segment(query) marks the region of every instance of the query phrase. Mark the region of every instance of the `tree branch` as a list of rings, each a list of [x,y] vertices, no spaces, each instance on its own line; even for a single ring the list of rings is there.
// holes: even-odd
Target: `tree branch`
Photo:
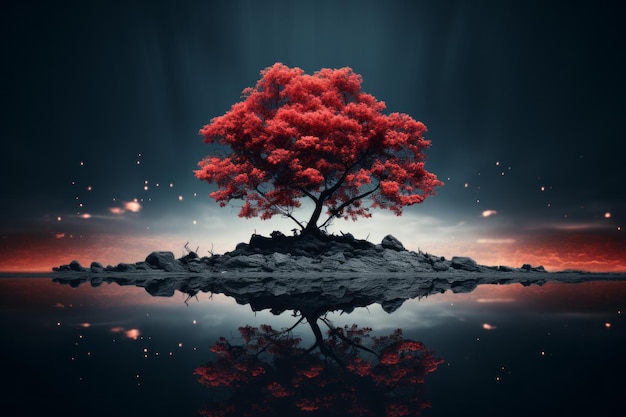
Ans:
[[[379,360],[380,358],[378,353],[373,350],[366,347],[360,344],[356,343],[350,339],[344,336],[342,332],[339,328],[335,327],[328,322],[324,317],[319,319],[324,322],[330,330],[332,334],[337,335],[341,339],[357,349],[361,349],[368,352],[374,354]]]
[[[351,198],[343,203],[338,207],[334,209],[330,210],[331,215],[321,224],[320,228],[323,227],[335,217],[339,217],[339,213],[344,209],[356,201],[364,198],[370,195],[376,191],[380,187],[380,183],[372,189],[368,191],[357,196]]]
[[[305,229],[305,225],[304,227],[301,222],[300,222],[287,210],[268,199],[264,192],[257,186],[255,186],[255,190],[274,208],[278,211],[284,216],[289,218],[292,220],[303,230]]]
[[[368,156],[369,152],[366,151],[356,162],[350,166],[346,167],[344,172],[337,182],[330,188],[324,190],[320,195],[320,199],[325,200],[329,197],[342,185],[346,178],[349,173],[356,167]]]
[[[300,191],[308,197],[310,198],[317,204],[319,200],[318,197],[316,197],[305,189],[301,187],[296,187],[297,190]]]

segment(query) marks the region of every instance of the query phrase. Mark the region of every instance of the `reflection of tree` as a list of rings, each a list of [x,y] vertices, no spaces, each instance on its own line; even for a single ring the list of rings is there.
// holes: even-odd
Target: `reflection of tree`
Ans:
[[[435,371],[442,360],[436,358],[422,343],[404,339],[400,328],[388,336],[378,337],[370,336],[372,329],[357,326],[335,327],[325,318],[318,319],[328,326],[327,338],[323,338],[317,319],[303,316],[291,329],[277,331],[267,325],[256,327],[247,326],[238,328],[244,341],[243,345],[233,345],[223,337],[210,349],[217,354],[217,359],[194,370],[201,384],[216,390],[216,395],[221,393],[221,399],[209,402],[200,414],[207,416],[288,416],[306,415],[405,416],[421,415],[422,410],[430,405],[423,396],[425,375]],[[301,339],[293,335],[292,330],[306,318],[316,337],[315,345],[307,349],[300,346]]]

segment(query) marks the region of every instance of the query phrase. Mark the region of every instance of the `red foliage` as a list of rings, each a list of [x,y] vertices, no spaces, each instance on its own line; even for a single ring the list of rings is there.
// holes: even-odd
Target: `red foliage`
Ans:
[[[269,326],[254,327],[248,326],[239,329],[245,343],[240,346],[232,346],[222,337],[211,350],[217,353],[217,359],[194,370],[201,384],[211,388],[229,389],[229,396],[223,400],[210,402],[200,413],[207,416],[237,416],[244,415],[267,416],[275,415],[372,416],[418,416],[430,404],[423,397],[424,375],[435,371],[442,360],[437,358],[420,343],[402,339],[402,333],[399,329],[391,335],[377,338],[369,336],[371,329],[354,326],[347,328],[332,328],[327,338],[322,340],[326,352],[306,350],[299,346],[301,340],[293,337],[290,332],[275,331]],[[363,343],[363,339],[371,340],[369,349]]]
[[[233,152],[227,157],[208,156],[199,163],[200,169],[194,172],[197,178],[218,185],[218,190],[210,194],[222,207],[235,198],[244,200],[239,216],[249,218],[259,216],[265,220],[277,214],[287,215],[304,228],[291,214],[293,209],[299,207],[301,198],[307,197],[314,201],[316,209],[308,223],[310,228],[316,228],[322,208],[326,208],[329,218],[322,226],[335,216],[356,220],[359,216],[370,217],[369,207],[388,209],[400,215],[404,206],[420,203],[443,183],[424,168],[424,151],[431,143],[423,138],[426,126],[403,113],[382,114],[386,104],[361,90],[361,77],[349,68],[323,69],[311,75],[304,74],[302,70],[277,63],[261,72],[262,76],[254,88],[248,88],[243,91],[244,100],[233,105],[227,113],[214,119],[200,130],[205,142],[226,145]],[[362,204],[367,197],[369,204]]]

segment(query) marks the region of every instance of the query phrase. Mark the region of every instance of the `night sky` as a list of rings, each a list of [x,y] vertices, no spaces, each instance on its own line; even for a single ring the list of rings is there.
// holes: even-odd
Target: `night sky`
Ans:
[[[221,209],[208,195],[214,188],[192,176],[198,161],[211,152],[197,131],[240,99],[242,90],[257,83],[261,70],[278,62],[312,73],[320,69],[348,66],[363,77],[363,90],[386,102],[388,112],[400,111],[426,124],[431,142],[426,167],[446,183],[422,204],[407,208],[402,217],[378,210],[371,219],[355,222],[337,220],[330,231],[376,242],[391,233],[412,250],[421,250],[443,256],[465,255],[487,265],[543,265],[550,270],[570,268],[598,271],[626,271],[626,171],[623,160],[626,107],[626,38],[623,9],[616,2],[572,1],[563,6],[550,6],[546,1],[145,1],[120,2],[112,1],[25,2],[4,7],[0,17],[2,73],[2,215],[0,219],[0,271],[44,270],[75,259],[87,266],[93,260],[106,264],[140,261],[152,250],[170,250],[181,256],[186,242],[201,255],[226,252],[255,232],[267,235],[274,229],[289,234],[294,225],[289,219],[248,220],[237,217],[238,204]],[[304,208],[299,216],[306,220],[311,213]]]

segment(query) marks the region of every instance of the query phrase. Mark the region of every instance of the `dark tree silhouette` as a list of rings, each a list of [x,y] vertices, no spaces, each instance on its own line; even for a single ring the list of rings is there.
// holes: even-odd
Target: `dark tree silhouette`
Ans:
[[[424,168],[425,150],[431,143],[422,137],[427,127],[404,113],[382,114],[386,104],[361,90],[361,76],[353,72],[351,68],[323,69],[311,75],[304,74],[302,70],[277,63],[261,72],[262,76],[254,88],[248,88],[243,91],[244,100],[233,105],[227,113],[214,119],[200,130],[206,143],[217,143],[228,146],[231,152],[226,157],[210,156],[201,161],[195,174],[199,179],[218,185],[218,190],[210,194],[222,207],[235,198],[245,201],[239,213],[240,217],[268,219],[277,214],[291,218],[303,231],[316,233],[336,217],[356,219],[361,216],[370,217],[369,208],[389,209],[400,216],[403,207],[420,203],[443,183]],[[293,215],[293,209],[300,207],[302,197],[313,202],[314,208],[309,220],[303,223]],[[317,224],[325,208],[328,215],[327,220]]]
[[[317,416],[418,416],[430,405],[424,397],[424,377],[437,369],[442,360],[437,358],[419,342],[404,339],[400,328],[388,336],[380,337],[370,336],[371,329],[356,326],[334,327],[325,317],[318,320],[328,326],[327,336],[323,337],[317,317],[302,317],[292,328],[278,331],[267,325],[256,327],[247,326],[239,328],[244,344],[233,345],[223,337],[210,349],[217,354],[217,359],[195,370],[199,383],[214,389],[226,389],[225,398],[208,403],[200,414],[207,416]],[[301,346],[301,339],[292,335],[292,330],[305,318],[316,336],[315,344],[307,349]]]

